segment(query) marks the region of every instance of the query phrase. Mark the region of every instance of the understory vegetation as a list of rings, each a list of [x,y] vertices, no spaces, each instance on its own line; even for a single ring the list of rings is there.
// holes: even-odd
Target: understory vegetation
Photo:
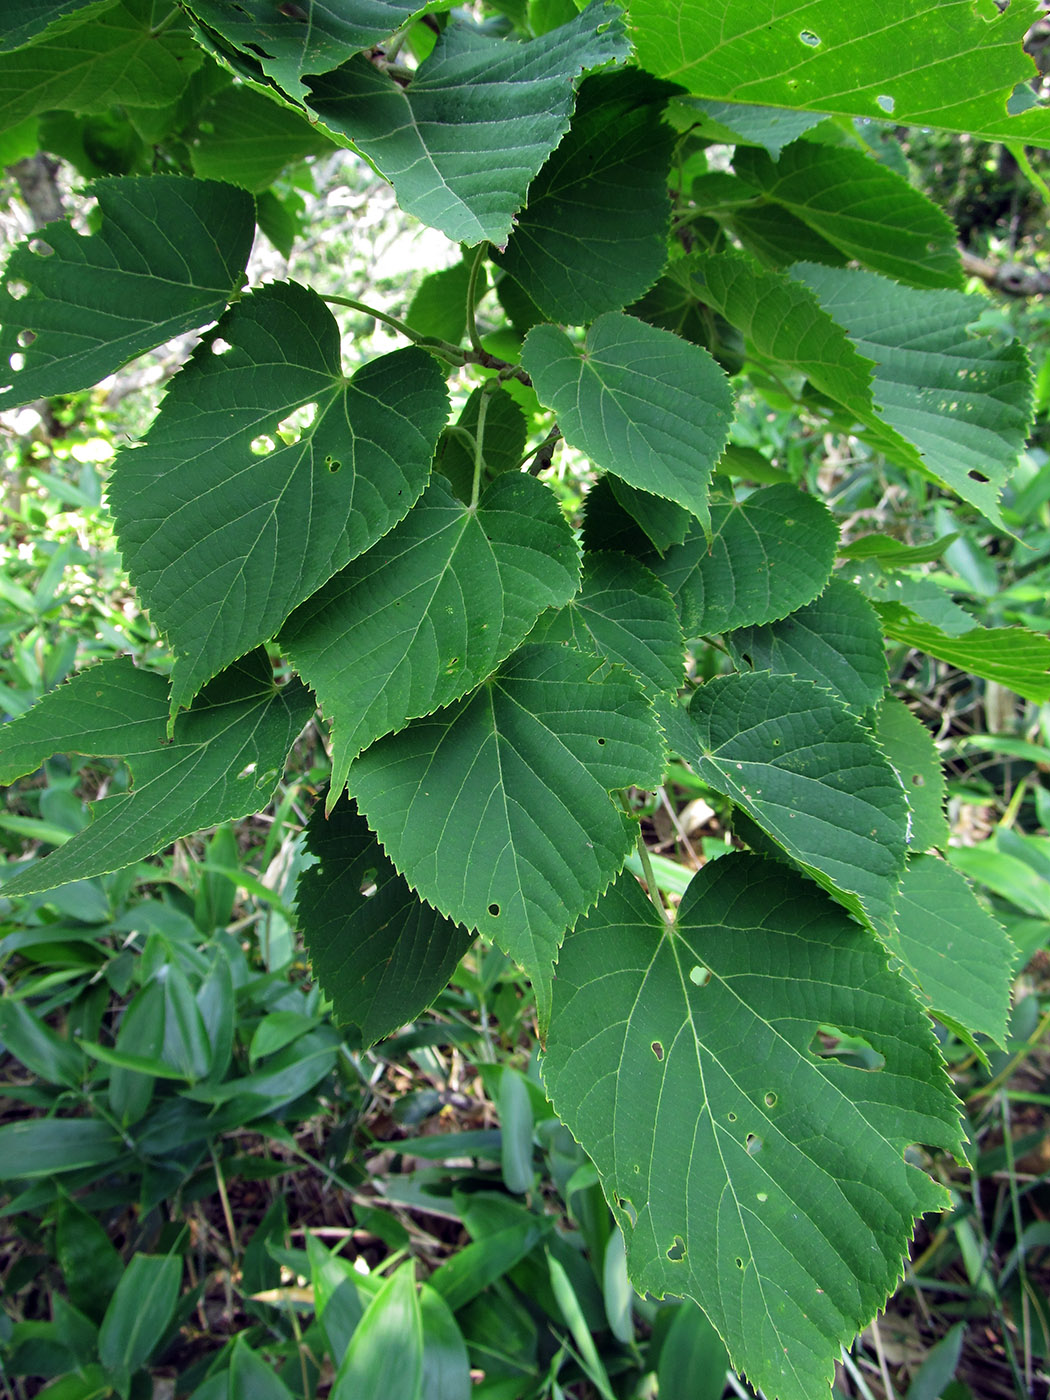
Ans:
[[[13,1400],[729,1400],[1019,1400],[1050,1395],[1050,263],[1050,144],[1036,3],[908,5],[889,30],[826,0],[793,14],[724,2],[500,0],[474,6],[203,0],[41,0],[0,19],[0,131],[6,263],[1,287],[0,844],[10,864],[0,895],[0,1385]]]

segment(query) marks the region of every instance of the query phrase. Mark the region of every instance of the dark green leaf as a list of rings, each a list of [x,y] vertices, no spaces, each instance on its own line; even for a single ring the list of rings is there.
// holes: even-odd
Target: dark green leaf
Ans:
[[[165,1024],[165,1001],[163,985],[158,979],[153,979],[140,988],[124,1010],[116,1040],[115,1053],[128,1061],[124,1067],[117,1062],[111,1072],[108,1092],[109,1106],[123,1125],[136,1124],[144,1117],[154,1094],[154,1072],[145,1072],[131,1067],[131,1062],[158,1060],[164,1042]]]
[[[146,1363],[163,1337],[173,1317],[178,1300],[183,1264],[178,1256],[158,1256],[135,1254],[128,1265],[107,1308],[99,1333],[99,1358],[109,1373],[115,1376],[129,1376]]]
[[[466,329],[468,295],[473,261],[473,257],[461,261],[448,268],[429,274],[420,285],[412,300],[406,318],[407,324],[420,334],[458,344],[464,336]],[[486,273],[482,267],[476,280],[474,292],[475,304],[484,296],[488,286]]]
[[[1050,124],[1042,107],[1008,118],[1006,105],[1016,85],[1034,76],[1032,60],[1022,51],[1022,39],[1039,13],[1035,3],[1014,4],[1000,12],[949,0],[903,8],[888,15],[875,7],[865,11],[830,0],[760,0],[743,11],[734,0],[633,0],[631,11],[640,62],[647,70],[680,83],[698,96],[717,100],[807,110],[968,132],[980,138],[1050,145]]]
[[[0,17],[0,53],[6,53],[76,27],[115,4],[115,0],[20,0],[19,4]]]
[[[882,631],[875,610],[854,585],[833,576],[817,599],[783,619],[763,626],[743,628],[728,633],[725,640],[736,663],[754,669],[798,676],[834,692],[851,709],[860,715],[878,702],[887,682],[887,665]]]
[[[879,706],[875,719],[875,731],[879,742],[899,776],[906,795],[911,815],[908,843],[911,851],[922,852],[932,847],[946,848],[950,833],[944,809],[946,790],[944,774],[933,737],[920,719],[899,699],[887,696]]]
[[[625,555],[607,552],[585,554],[584,576],[581,591],[566,607],[541,619],[531,635],[532,641],[571,641],[581,652],[592,652],[612,663],[625,665],[652,691],[678,690],[684,678],[684,642],[673,602],[666,589],[645,566]]]
[[[721,633],[774,621],[813,601],[824,589],[832,572],[838,533],[833,517],[821,501],[786,484],[757,490],[741,502],[719,503],[711,511],[711,541],[696,529],[681,547],[672,547],[662,561],[650,561],[650,566],[675,599],[687,637]]]
[[[200,21],[261,67],[262,72],[294,99],[308,100],[302,78],[331,71],[357,52],[381,42],[425,6],[412,0],[323,0],[304,0],[293,4],[275,5],[269,0],[190,0],[189,7]]]
[[[113,754],[127,759],[136,778],[132,790],[99,801],[95,820],[59,850],[25,870],[5,887],[6,894],[29,893],[121,868],[157,852],[182,835],[260,810],[272,797],[290,747],[314,709],[311,695],[295,680],[277,689],[266,654],[261,651],[243,659],[209,684],[191,709],[177,718],[173,743],[166,740],[167,686],[162,676],[136,668],[129,657],[107,662],[83,672],[4,729],[0,749],[0,772],[7,780],[31,770],[54,752]]]
[[[640,1291],[689,1295],[701,1304],[727,1343],[734,1364],[774,1400],[808,1400],[828,1391],[839,1350],[896,1286],[914,1217],[946,1205],[945,1190],[904,1160],[904,1149],[914,1140],[962,1152],[958,1105],[943,1071],[931,1027],[901,976],[889,972],[879,943],[800,877],[752,856],[733,854],[710,864],[693,879],[671,928],[626,876],[564,942],[543,1074],[556,1109],[593,1158],[628,1245],[629,1268]],[[868,1042],[885,1067],[869,1073],[809,1051],[818,1027],[826,1023]]]
[[[684,754],[702,779],[733,800],[808,873],[858,917],[879,926],[891,926],[894,899],[904,866],[907,807],[901,783],[876,742],[839,699],[805,680],[759,672],[714,678],[694,694],[688,711],[697,736],[693,752]]]
[[[570,130],[530,186],[527,208],[518,216],[504,255],[498,261],[550,320],[583,325],[604,312],[620,309],[643,294],[658,277],[666,261],[671,205],[667,190],[673,134],[662,121],[663,108],[675,89],[634,68],[592,76],[582,84]]]
[[[100,1222],[67,1196],[62,1196],[58,1203],[55,1233],[55,1256],[72,1304],[99,1322],[123,1273],[123,1263],[117,1250]]]
[[[662,742],[648,706],[633,679],[592,679],[593,662],[563,646],[541,645],[522,648],[473,695],[371,746],[351,768],[350,788],[396,866],[423,898],[469,928],[477,928],[520,962],[534,982],[543,1015],[554,960],[564,929],[592,903],[620,868],[635,837],[636,825],[609,796],[610,789],[658,784],[662,773]]]
[[[824,119],[820,113],[691,98],[679,99],[690,114],[698,113],[702,116],[698,131],[707,139],[732,144],[762,146],[775,160],[785,146],[796,140]]]
[[[611,475],[603,478],[616,502],[638,525],[661,555],[673,544],[683,543],[693,523],[693,517],[689,511],[671,501],[633,487],[619,477]]]
[[[319,860],[300,877],[297,904],[300,924],[315,975],[333,1004],[337,1018],[348,1026],[355,1046],[368,1046],[409,1021],[433,1001],[448,982],[471,941],[469,933],[419,900],[390,862],[351,801],[341,801],[326,820],[318,805],[307,828],[307,847]]]
[[[0,1003],[0,1037],[5,1049],[18,1059],[34,1075],[46,1082],[71,1088],[79,1087],[85,1075],[86,1064],[79,1048],[58,1035],[23,1002],[4,998]]]
[[[688,1301],[680,1305],[659,1353],[658,1380],[660,1390],[671,1396],[689,1396],[691,1400],[721,1400],[725,1390],[726,1373],[729,1369],[729,1358],[723,1341],[700,1308]]]
[[[87,22],[70,29],[58,24],[53,35],[42,37],[28,49],[0,55],[0,131],[56,107],[84,113],[105,113],[116,104],[159,108],[175,100],[204,57],[179,19],[155,32],[155,0],[124,0],[91,16]]]
[[[21,1119],[0,1127],[0,1179],[10,1180],[44,1178],[59,1173],[104,1165],[120,1157],[126,1148],[108,1124],[98,1119],[76,1118]]]
[[[88,188],[98,199],[100,230],[84,238],[67,223],[49,223],[34,240],[16,247],[8,262],[0,295],[0,355],[5,367],[19,365],[8,388],[0,388],[0,408],[91,386],[151,348],[217,318],[242,281],[254,234],[254,210],[250,197],[226,185],[174,176],[98,180]]]
[[[203,112],[199,128],[190,148],[193,169],[198,177],[223,180],[256,192],[266,190],[288,165],[305,157],[333,150],[333,143],[301,114],[246,86],[224,88]]]
[[[513,216],[524,201],[528,186],[566,130],[573,105],[575,82],[582,73],[629,54],[620,10],[608,0],[598,0],[567,24],[531,41],[518,43],[490,37],[468,20],[456,19],[443,30],[432,52],[405,88],[361,57],[351,59],[337,71],[312,81],[308,105],[331,132],[353,141],[393,183],[402,209],[459,241],[474,244],[486,239],[505,245]]]
[[[524,1194],[533,1185],[533,1113],[527,1084],[521,1073],[509,1066],[504,1066],[500,1079],[497,1099],[501,1136],[501,1165],[503,1182],[509,1193]]]
[[[403,1265],[383,1283],[354,1332],[330,1392],[331,1400],[356,1400],[365,1396],[382,1396],[390,1400],[422,1400],[424,1338],[421,1310],[414,1277],[414,1265],[410,1262]]]
[[[459,498],[468,504],[472,499],[476,460],[478,425],[481,401],[487,401],[482,438],[482,483],[518,468],[522,461],[527,435],[525,413],[509,392],[480,386],[471,393],[454,426],[447,428],[440,439],[434,463],[435,469],[448,478]]]
[[[247,1341],[245,1332],[235,1338],[230,1358],[228,1377],[228,1388],[225,1392],[225,1400],[293,1400],[292,1394],[276,1374],[271,1364],[253,1350]]]
[[[528,1255],[551,1228],[551,1222],[531,1213],[525,1219],[485,1235],[462,1247],[441,1264],[431,1276],[429,1283],[442,1297],[453,1312],[457,1312],[489,1286],[509,1272]]]
[[[566,442],[586,453],[597,466],[618,476],[634,486],[680,504],[708,524],[708,483],[727,436],[732,411],[732,395],[724,373],[706,351],[658,328],[618,312],[609,312],[593,322],[584,347],[577,346],[563,331],[549,324],[531,329],[522,348],[522,363],[531,377],[541,402],[555,413]]]
[[[751,147],[738,150],[733,158],[736,174],[763,192],[768,200],[784,207],[849,258],[885,275],[915,286],[960,288],[963,280],[955,229],[946,215],[907,180],[855,148],[830,146],[798,140],[784,149],[775,163],[766,152]]]
[[[292,609],[404,517],[423,489],[448,405],[444,381],[431,356],[413,347],[370,361],[347,381],[341,373],[338,326],[317,295],[295,284],[274,283],[239,302],[218,325],[218,339],[202,345],[171,386],[143,447],[119,457],[109,492],[125,564],[157,624],[166,631],[177,654],[171,703],[173,712],[224,666],[274,634]],[[315,404],[312,420],[283,440],[278,427],[294,411]]]
[[[339,574],[296,613],[282,633],[282,643],[307,683],[314,689],[333,728],[333,772],[328,804],[329,811],[343,788],[351,764],[361,750],[376,739],[457,699],[480,683],[519,645],[545,608],[564,604],[575,594],[579,578],[579,550],[549,488],[528,475],[508,472],[498,478],[473,508],[453,496],[444,477],[435,475],[423,496],[396,529]]]
[[[911,856],[897,901],[895,936],[886,939],[887,946],[900,958],[906,972],[931,1010],[970,1032],[985,1034],[1002,1047],[1005,1043],[1015,952],[1008,935],[977,901],[964,875],[934,855]]]

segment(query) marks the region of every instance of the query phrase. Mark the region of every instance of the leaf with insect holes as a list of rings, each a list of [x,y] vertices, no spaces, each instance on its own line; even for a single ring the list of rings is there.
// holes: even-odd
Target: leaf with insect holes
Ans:
[[[514,215],[524,202],[528,187],[568,127],[578,78],[590,69],[627,58],[629,50],[620,9],[608,0],[598,0],[556,29],[528,41],[510,42],[489,34],[470,21],[457,16],[441,31],[434,49],[405,85],[358,55],[333,72],[311,80],[307,105],[334,136],[353,142],[394,185],[400,207],[458,242],[506,244]]]
[[[272,283],[244,298],[220,321],[217,341],[203,344],[173,381],[143,446],[117,458],[109,494],[125,565],[155,623],[165,631],[176,653],[171,702],[173,714],[225,665],[275,634],[292,609],[405,516],[427,483],[434,447],[449,410],[444,380],[432,357],[412,346],[372,360],[347,380],[342,375],[338,326],[318,295],[293,283]],[[283,419],[313,403],[313,418],[287,443],[278,429]]]
[[[371,745],[351,767],[348,787],[397,868],[420,895],[444,914],[492,939],[523,966],[536,987],[542,1019],[546,1017],[553,964],[564,930],[592,903],[620,869],[636,836],[637,825],[609,795],[614,788],[657,785],[663,773],[663,742],[638,683],[622,671],[608,678],[594,678],[595,660],[560,645],[540,644],[523,647],[470,696]]]
[[[719,633],[775,621],[813,601],[825,588],[833,567],[839,529],[823,502],[786,484],[757,490],[741,502],[719,502],[711,510],[711,540],[696,528],[681,546],[672,546],[662,560],[650,560],[650,566],[674,597],[687,637]]]
[[[409,0],[301,0],[188,0],[187,6],[199,22],[255,64],[290,97],[302,101],[309,100],[303,77],[329,72],[356,53],[382,42],[409,19],[428,7]]]
[[[608,312],[591,324],[584,347],[575,344],[563,330],[547,324],[534,327],[525,338],[521,358],[542,404],[554,412],[566,442],[589,456],[596,466],[620,477],[635,487],[680,504],[706,525],[709,519],[708,490],[711,474],[724,446],[732,414],[732,394],[726,376],[708,352],[668,332],[619,312]]]
[[[554,1108],[593,1160],[627,1244],[629,1275],[641,1293],[687,1295],[699,1302],[727,1344],[733,1362],[771,1400],[811,1400],[829,1393],[838,1354],[897,1286],[914,1218],[947,1205],[947,1191],[903,1158],[908,1145],[918,1141],[962,1155],[960,1113],[928,1020],[877,940],[801,876],[754,856],[733,852],[694,876],[670,928],[631,877],[624,876],[566,938],[559,960],[543,1075]],[[868,1072],[814,1052],[817,1031],[826,1024],[869,1043],[882,1068]]]
[[[454,496],[444,477],[435,474],[422,498],[390,534],[334,577],[289,619],[280,642],[304,680],[314,689],[332,726],[332,776],[328,804],[330,810],[343,789],[352,761],[372,741],[459,698],[479,684],[520,644],[543,610],[567,603],[579,585],[579,550],[550,488],[525,474],[508,472],[496,479],[473,509]]]
[[[1035,65],[1021,47],[1026,34],[1041,12],[1037,0],[1016,0],[1004,9],[963,0],[939,0],[893,7],[843,5],[840,0],[759,0],[742,7],[737,0],[632,0],[631,17],[639,64],[651,72],[679,83],[700,98],[868,119],[967,132],[980,139],[1050,146],[1050,118],[1042,105],[1011,115],[1014,89],[1036,77]]]
[[[247,192],[213,182],[168,175],[98,180],[86,188],[98,201],[99,231],[84,238],[65,222],[48,223],[35,238],[15,248],[6,264],[0,304],[0,381],[13,369],[10,386],[0,388],[0,409],[89,387],[153,347],[216,319],[241,285],[254,235],[254,205]]]
[[[887,682],[885,643],[876,612],[858,588],[835,575],[816,599],[780,620],[760,626],[742,627],[726,634],[725,641],[735,662],[754,670],[768,670],[807,679],[835,693],[856,713],[861,715],[879,702]]]
[[[115,0],[20,0],[19,4],[0,17],[0,53],[9,52],[73,28],[114,5]]]
[[[904,866],[908,809],[900,779],[869,732],[838,698],[808,681],[765,671],[717,677],[696,691],[688,708],[695,742],[683,754],[703,780],[731,799],[818,883],[837,897],[855,916],[874,926],[892,926],[894,900]]]
[[[276,688],[268,657],[260,650],[242,659],[207,685],[190,710],[177,717],[173,741],[167,741],[168,687],[164,677],[135,667],[129,657],[108,661],[80,673],[0,731],[0,782],[7,783],[37,767],[55,752],[118,756],[129,763],[134,781],[131,790],[96,802],[94,820],[61,848],[6,882],[4,895],[26,894],[123,868],[165,848],[179,837],[257,812],[267,805],[275,790],[291,746],[315,708],[312,696],[296,679]]]
[[[419,900],[390,862],[353,803],[342,800],[326,819],[320,805],[315,809],[306,831],[306,847],[318,860],[300,878],[296,903],[300,927],[316,978],[331,1001],[337,1018],[347,1029],[354,1048],[365,1048],[417,1016],[444,988],[473,940],[468,932]]]

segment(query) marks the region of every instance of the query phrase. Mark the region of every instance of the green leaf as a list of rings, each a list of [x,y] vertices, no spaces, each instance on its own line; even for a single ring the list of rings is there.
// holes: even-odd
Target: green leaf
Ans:
[[[971,337],[967,331],[983,303],[962,293],[908,288],[867,272],[800,264],[791,274],[814,291],[822,307],[844,328],[859,353],[875,362],[872,401],[889,455],[918,466],[1001,526],[998,503],[1001,490],[1023,447],[1031,412],[1031,375],[1026,350],[1017,342],[1004,346]]]
[[[518,216],[504,255],[497,260],[550,320],[583,325],[604,312],[620,309],[643,294],[655,281],[666,263],[671,204],[667,189],[674,133],[662,121],[663,106],[677,89],[633,68],[592,76],[582,84],[569,132],[529,187],[527,208]]]
[[[256,192],[266,190],[288,165],[309,155],[319,155],[333,150],[333,143],[301,114],[245,85],[222,90],[204,111],[189,152],[197,177],[223,180]]]
[[[837,524],[821,501],[786,484],[756,490],[743,501],[716,504],[711,511],[711,539],[696,529],[681,547],[672,547],[663,559],[649,564],[674,597],[687,638],[775,622],[814,600],[824,589],[832,572],[838,536]]]
[[[581,652],[591,652],[628,669],[652,691],[676,691],[684,680],[684,641],[673,602],[666,589],[645,566],[625,555],[611,552],[588,552],[585,556],[582,590],[563,609],[540,620],[530,637],[531,641],[570,642]]]
[[[413,0],[308,0],[276,7],[270,0],[189,0],[189,6],[197,19],[246,56],[293,99],[309,101],[303,78],[331,71],[354,54],[381,42],[426,5]]]
[[[671,545],[683,543],[693,523],[693,517],[690,512],[672,502],[632,486],[620,478],[612,475],[602,478],[616,502],[638,525],[659,553],[663,554]],[[592,485],[587,504],[591,507],[591,496],[596,487]]]
[[[509,392],[480,386],[472,392],[454,425],[446,429],[439,442],[434,464],[435,470],[447,477],[460,499],[468,503],[472,500],[476,461],[477,433],[481,402],[487,401],[482,440],[483,483],[505,472],[517,470],[521,463],[527,436],[525,413]]]
[[[115,0],[20,0],[19,4],[0,17],[0,53],[7,53],[76,27],[115,4]]]
[[[125,1377],[130,1376],[147,1362],[171,1323],[178,1300],[182,1273],[182,1262],[179,1256],[155,1256],[138,1253],[133,1255],[107,1308],[99,1333],[99,1359],[111,1375]]]
[[[876,603],[886,636],[923,651],[964,671],[997,682],[1034,703],[1043,703],[1050,698],[1050,638],[1018,627],[998,628],[976,627],[960,634],[951,635],[921,618],[910,608],[896,602]]]
[[[8,1181],[50,1177],[54,1174],[105,1165],[122,1156],[126,1149],[122,1141],[108,1124],[98,1119],[78,1118],[21,1119],[0,1126],[0,1176]]]
[[[818,882],[860,919],[884,927],[892,924],[894,898],[904,866],[907,805],[899,778],[869,733],[837,697],[804,680],[762,672],[714,678],[694,693],[688,712],[696,735],[694,750],[684,754],[701,779],[731,799]]]
[[[343,789],[352,760],[372,741],[457,699],[480,683],[519,645],[545,608],[564,604],[575,594],[579,578],[579,549],[550,489],[530,476],[508,472],[493,482],[475,508],[454,497],[443,477],[435,474],[422,498],[394,531],[335,577],[291,618],[280,639],[302,677],[316,692],[334,731],[329,811]]]
[[[123,0],[118,4],[92,15],[88,21],[68,30],[64,24],[28,48],[0,55],[0,131],[34,115],[57,108],[88,114],[106,113],[116,104],[156,108],[175,101],[204,57],[184,25],[176,21],[155,33],[155,22],[171,11],[153,0]]]
[[[469,933],[419,900],[393,866],[352,802],[340,801],[326,819],[319,805],[307,826],[307,848],[319,859],[300,878],[297,897],[299,923],[315,974],[356,1049],[369,1046],[416,1017],[444,989],[471,942]]]
[[[45,225],[38,237],[17,247],[9,259],[0,291],[0,380],[18,363],[9,386],[0,389],[0,408],[89,387],[153,347],[217,318],[242,282],[254,235],[254,208],[249,196],[228,186],[176,176],[102,179],[87,188],[98,199],[99,231],[84,237],[63,221]]]
[[[458,344],[466,333],[466,312],[473,260],[465,258],[452,266],[427,275],[414,295],[405,320],[417,333]],[[474,289],[475,307],[488,289],[487,276],[483,267],[479,270]]]
[[[338,326],[317,295],[293,283],[273,283],[240,301],[172,383],[144,446],[119,457],[109,491],[124,562],[155,623],[165,630],[177,654],[170,702],[173,715],[212,675],[276,632],[290,611],[405,516],[426,485],[433,450],[449,409],[444,381],[432,357],[417,348],[399,350],[367,363],[347,381],[341,373]],[[283,440],[278,427],[293,411],[314,404],[312,420]]]
[[[353,142],[394,184],[400,208],[445,233],[451,240],[475,244],[486,239],[503,246],[529,185],[568,127],[578,76],[591,69],[629,56],[620,9],[608,0],[597,0],[574,20],[538,38],[520,43],[490,37],[468,20],[453,20],[441,33],[432,52],[405,87],[361,57],[352,58],[337,71],[312,81],[308,104],[328,130]]]
[[[392,1400],[422,1400],[424,1342],[421,1310],[414,1277],[414,1265],[410,1260],[386,1280],[367,1308],[351,1339],[350,1345],[340,1365],[330,1392],[331,1400],[354,1400],[366,1396],[382,1396]]]
[[[154,1094],[156,1068],[144,1069],[155,1060],[160,1069],[159,1055],[163,1047],[165,1030],[165,1001],[163,985],[159,979],[155,978],[144,984],[134,995],[124,1011],[110,1062],[113,1066],[110,1076],[108,1095],[109,1106],[123,1125],[137,1123],[144,1117]],[[132,1067],[137,1062],[143,1062],[143,1070]]]
[[[230,1357],[228,1376],[228,1387],[224,1393],[228,1400],[293,1400],[292,1394],[280,1379],[271,1365],[251,1348],[243,1332],[235,1337]]]
[[[675,263],[674,276],[696,301],[717,311],[742,332],[749,357],[782,370],[784,362],[801,371],[818,388],[857,412],[870,410],[873,362],[862,357],[851,344],[846,331],[820,306],[812,290],[780,272],[762,268],[744,253],[725,251],[715,255],[696,253]]]
[[[956,0],[937,0],[888,15],[876,8],[861,10],[829,0],[761,0],[744,10],[731,0],[632,0],[631,14],[640,64],[651,72],[682,84],[697,96],[717,100],[798,109],[967,132],[979,139],[1050,145],[1050,121],[1042,108],[1007,117],[1007,104],[1016,85],[1034,77],[1034,65],[1022,48],[1022,39],[1040,12],[1036,0],[1024,0],[1001,11]]]
[[[726,643],[736,664],[756,670],[767,670],[808,680],[833,692],[852,710],[861,715],[881,698],[888,677],[883,636],[876,612],[857,587],[834,575],[817,599],[776,622],[757,627],[744,627],[726,634]]]
[[[732,394],[724,373],[708,353],[668,332],[618,312],[610,312],[596,319],[582,348],[554,325],[539,325],[529,332],[522,349],[522,364],[531,377],[540,401],[554,412],[567,443],[590,456],[595,465],[638,488],[681,504],[705,524],[709,522],[708,483],[727,437],[732,411]]]
[[[911,814],[908,843],[911,851],[922,852],[934,847],[947,847],[950,833],[944,809],[946,787],[943,769],[932,735],[923,723],[899,698],[887,697],[882,700],[876,715],[875,732],[880,744],[899,776],[906,795]]]
[[[0,782],[32,770],[55,751],[113,755],[127,759],[135,777],[133,789],[97,802],[95,820],[59,850],[32,865],[5,885],[5,894],[30,893],[122,868],[163,849],[180,836],[255,812],[267,805],[282,773],[287,752],[314,709],[312,697],[296,680],[276,688],[266,654],[258,651],[235,665],[208,686],[190,711],[177,717],[173,742],[166,741],[167,687],[163,677],[136,668],[128,657],[109,661],[76,676],[3,730],[0,742]]]
[[[436,1289],[424,1283],[419,1291],[423,1334],[423,1378],[421,1400],[470,1400],[472,1391],[469,1355],[461,1332],[450,1308]]]
[[[98,1323],[107,1305],[124,1271],[123,1261],[106,1231],[96,1218],[64,1194],[58,1201],[55,1228],[55,1256],[71,1303]]]
[[[24,1003],[10,999],[0,1000],[0,1038],[5,1050],[15,1057],[35,1076],[45,1082],[71,1089],[79,1089],[85,1076],[86,1064],[80,1048],[57,1034]]]
[[[699,132],[706,140],[764,147],[775,161],[783,148],[803,135],[824,120],[820,113],[682,97],[677,105],[687,110],[691,119],[700,112]]]
[[[723,1341],[700,1308],[686,1301],[679,1306],[659,1352],[658,1383],[664,1394],[689,1396],[691,1400],[722,1400],[725,1391],[726,1373],[729,1369],[729,1358]]]
[[[915,855],[910,858],[896,906],[896,932],[885,940],[933,1013],[972,1032],[986,1035],[1002,1047],[1005,1041],[1016,952],[1005,930],[980,906],[963,874],[934,855]]]
[[[695,876],[670,929],[631,878],[624,877],[566,940],[559,962],[544,1078],[556,1110],[593,1159],[627,1243],[629,1269],[640,1292],[686,1294],[700,1303],[729,1347],[733,1363],[773,1400],[809,1400],[828,1392],[839,1350],[883,1303],[898,1281],[913,1218],[947,1204],[947,1193],[904,1159],[904,1149],[915,1140],[961,1153],[959,1112],[928,1021],[901,976],[888,971],[880,944],[804,880],[770,862],[734,852]],[[875,1073],[811,1053],[810,1044],[823,1023],[864,1039],[885,1064]]]
[[[637,826],[609,796],[610,789],[658,784],[662,773],[662,741],[636,683],[628,678],[592,679],[593,662],[562,646],[540,645],[524,647],[471,696],[376,743],[362,754],[350,772],[350,788],[394,863],[421,896],[450,917],[492,939],[522,965],[535,983],[542,1013],[549,991],[551,970],[563,932],[615,876],[633,843]]]
[[[855,148],[827,146],[809,141],[798,141],[786,147],[775,162],[765,151],[746,147],[735,152],[733,165],[738,176],[761,191],[769,201],[783,207],[850,258],[873,270],[913,286],[959,288],[964,282],[955,231],[950,219],[928,198],[904,178]]]

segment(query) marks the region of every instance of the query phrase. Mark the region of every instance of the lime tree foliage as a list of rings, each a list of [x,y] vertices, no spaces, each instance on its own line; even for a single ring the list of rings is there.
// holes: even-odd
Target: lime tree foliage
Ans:
[[[319,708],[330,735],[334,779],[307,832],[316,862],[303,878],[298,915],[320,979],[357,1043],[373,1043],[431,1002],[476,934],[516,958],[536,986],[549,1097],[596,1164],[638,1289],[695,1298],[725,1339],[734,1364],[773,1400],[811,1400],[829,1390],[835,1357],[896,1287],[914,1221],[949,1199],[922,1169],[924,1147],[966,1156],[965,1134],[930,1016],[964,1037],[1003,1039],[1012,956],[1005,936],[942,856],[948,837],[934,740],[887,686],[887,638],[1042,701],[1050,697],[1050,642],[1022,631],[971,626],[917,567],[932,556],[882,536],[845,542],[823,499],[732,440],[737,396],[769,393],[864,443],[969,514],[1003,526],[1003,495],[1031,419],[1026,351],[972,333],[983,302],[966,293],[951,223],[904,176],[869,153],[862,117],[1050,146],[1023,41],[1036,1],[907,0],[888,23],[877,6],[723,1],[501,0],[482,18],[405,0],[164,0],[35,0],[0,19],[0,119],[8,152],[57,151],[94,179],[88,227],[49,225],[10,256],[0,295],[0,407],[83,389],[178,333],[203,333],[144,438],[118,455],[108,496],[128,574],[175,657],[169,678],[120,659],[85,670],[3,731],[0,777],[10,783],[58,751],[126,757],[133,782],[60,850],[9,880],[7,895],[28,894],[124,867],[194,830],[258,811],[270,799],[298,733]],[[247,290],[245,268],[257,226],[280,245],[295,234],[281,169],[333,146],[356,150],[392,183],[401,207],[462,245],[462,263],[425,280],[400,328],[406,345],[346,372],[332,294],[286,281]],[[698,873],[675,911],[623,869],[640,833],[630,794],[659,787],[671,761],[685,762],[734,809],[739,849]],[[547,479],[562,440],[593,473],[581,520],[568,520]],[[509,329],[484,342],[474,313],[482,295],[499,300]],[[866,1050],[860,1061],[821,1054],[829,1030]]]

